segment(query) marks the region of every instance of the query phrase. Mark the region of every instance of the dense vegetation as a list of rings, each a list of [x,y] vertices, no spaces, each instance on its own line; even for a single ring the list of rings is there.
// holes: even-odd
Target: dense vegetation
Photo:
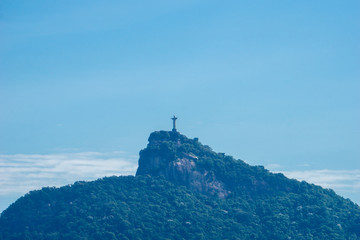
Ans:
[[[44,188],[39,191],[33,191],[18,200],[4,211],[0,219],[0,239],[37,239],[41,240],[70,239],[102,239],[106,240],[135,239],[269,239],[288,239],[307,240],[311,239],[360,240],[360,208],[349,200],[345,200],[330,190],[306,183],[288,179],[281,174],[273,174],[259,166],[251,166],[224,154],[213,152],[210,147],[202,145],[195,139],[189,139],[177,133],[167,132],[157,132],[150,135],[148,147],[142,151],[143,161],[148,156],[160,155],[168,162],[191,155],[196,163],[197,170],[212,172],[232,192],[225,199],[192,191],[181,185],[172,183],[163,177],[149,174],[144,176],[110,177],[91,182],[80,182],[59,188]],[[158,165],[166,168],[166,161]]]

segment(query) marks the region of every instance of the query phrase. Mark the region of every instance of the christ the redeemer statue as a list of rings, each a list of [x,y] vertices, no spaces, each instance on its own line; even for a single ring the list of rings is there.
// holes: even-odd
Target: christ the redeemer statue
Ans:
[[[176,122],[177,118],[174,114],[173,118],[171,118],[173,121],[173,127],[172,131],[174,132],[178,131],[176,129]]]

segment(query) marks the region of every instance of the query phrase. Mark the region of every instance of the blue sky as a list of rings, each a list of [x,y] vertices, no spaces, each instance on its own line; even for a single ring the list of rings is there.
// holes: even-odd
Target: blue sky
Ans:
[[[254,165],[263,165],[273,171],[283,172],[288,176],[333,188],[338,193],[360,204],[360,93],[360,1],[354,1],[106,1],[32,1],[2,0],[0,6],[0,169],[3,174],[0,180],[3,189],[0,193],[0,211],[29,190],[49,185],[60,186],[78,180],[90,180],[110,174],[132,174],[136,168],[138,151],[146,146],[148,136],[152,131],[172,128],[170,117],[175,113],[178,117],[178,130],[189,137],[199,137],[200,141],[217,151],[226,153]],[[74,167],[78,170],[70,174],[63,174]],[[98,168],[104,161],[109,168]],[[27,183],[21,189],[18,182]],[[75,161],[81,155],[80,163]]]

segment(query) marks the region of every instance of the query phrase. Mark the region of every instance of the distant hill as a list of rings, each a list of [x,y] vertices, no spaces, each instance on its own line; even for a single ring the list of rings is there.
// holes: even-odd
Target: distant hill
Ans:
[[[358,205],[337,195],[333,191],[310,184],[289,179],[281,174],[274,174],[260,166],[251,166],[240,160],[236,160],[230,156],[212,151],[210,147],[203,145],[196,139],[190,139],[177,132],[158,131],[150,134],[148,146],[140,152],[139,165],[136,176],[116,177],[109,177],[90,182],[77,182],[72,185],[59,188],[44,188],[38,191],[33,191],[19,199],[3,212],[0,218],[0,239],[42,239],[46,240],[61,239],[102,239],[106,240],[137,239],[260,239],[333,240],[341,239],[354,240],[360,239],[360,209]]]

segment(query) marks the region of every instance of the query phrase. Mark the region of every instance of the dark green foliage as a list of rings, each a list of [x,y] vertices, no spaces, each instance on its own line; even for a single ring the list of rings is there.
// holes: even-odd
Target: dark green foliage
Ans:
[[[197,171],[205,171],[213,173],[226,187],[231,193],[224,199],[191,191],[183,186],[172,183],[163,177],[141,176],[139,172],[147,173],[148,169],[138,169],[138,177],[108,177],[92,182],[77,182],[72,185],[59,188],[44,188],[39,191],[33,191],[18,200],[2,213],[0,220],[0,239],[12,240],[19,239],[53,240],[58,239],[102,239],[106,240],[135,239],[242,239],[277,240],[275,239],[320,240],[327,239],[360,240],[360,208],[349,200],[345,200],[333,192],[311,184],[288,179],[281,174],[273,174],[260,166],[252,166],[224,154],[212,152],[211,148],[177,133],[161,131],[151,134],[148,147],[140,152],[145,161],[147,156],[160,156],[167,161],[160,163],[158,171],[171,161],[188,156],[197,156],[192,158],[196,163]]]
[[[360,210],[356,205],[320,188],[309,185],[305,194],[281,194],[254,200],[239,197],[230,197],[226,200],[194,193],[181,186],[176,186],[162,178],[136,176],[103,178],[93,182],[77,182],[73,185],[60,188],[44,188],[39,191],[33,191],[18,200],[4,211],[0,219],[0,239],[105,239],[290,239],[351,239],[359,239],[359,228]]]

